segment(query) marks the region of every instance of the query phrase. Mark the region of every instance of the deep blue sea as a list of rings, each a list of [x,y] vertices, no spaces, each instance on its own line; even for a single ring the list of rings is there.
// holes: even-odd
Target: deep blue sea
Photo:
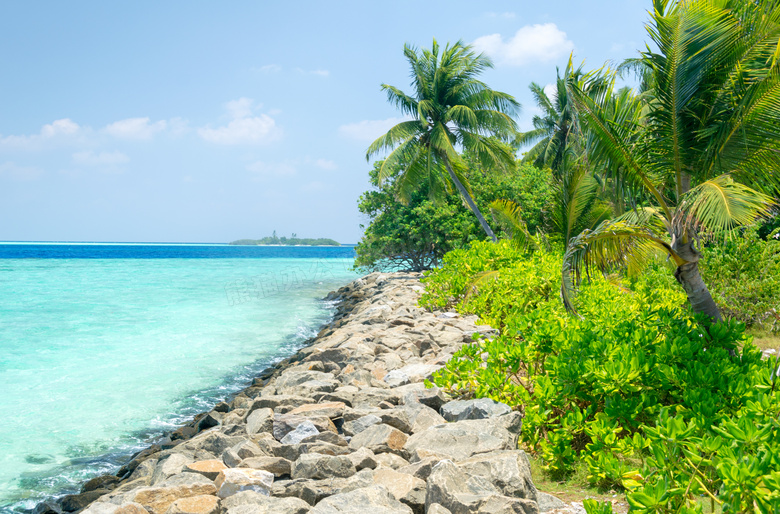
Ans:
[[[332,314],[333,306],[321,298],[357,277],[351,269],[355,255],[353,247],[290,247],[159,244],[52,244],[0,243],[0,413],[0,512],[22,512],[48,496],[75,491],[82,481],[98,474],[116,471],[133,452],[148,445],[165,432],[247,385],[262,369],[299,349]]]

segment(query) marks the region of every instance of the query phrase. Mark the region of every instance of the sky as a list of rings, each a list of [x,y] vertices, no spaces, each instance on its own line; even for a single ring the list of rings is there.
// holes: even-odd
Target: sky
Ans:
[[[410,91],[409,66],[403,55],[404,43],[429,49],[434,38],[442,44],[462,40],[491,57],[496,65],[481,77],[491,88],[514,95],[524,108],[517,120],[521,130],[528,130],[536,109],[527,85],[554,83],[557,67],[564,68],[571,54],[589,70],[636,55],[644,45],[650,0],[449,1],[333,2],[204,1],[62,2],[33,0],[0,4],[0,241],[225,242],[276,234],[332,238],[343,243],[357,243],[367,220],[357,209],[358,196],[369,188],[366,148],[401,116],[381,92],[383,82]]]

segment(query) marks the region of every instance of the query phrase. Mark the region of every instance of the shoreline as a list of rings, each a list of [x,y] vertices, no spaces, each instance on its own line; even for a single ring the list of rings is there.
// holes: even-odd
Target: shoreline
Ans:
[[[83,484],[81,493],[40,503],[33,511],[37,514],[68,512],[182,514],[186,512],[209,514],[252,512],[332,512],[320,509],[344,498],[350,505],[385,506],[396,512],[430,513],[430,505],[463,511],[447,477],[482,477],[482,493],[471,499],[480,505],[500,504],[514,512],[538,513],[537,492],[531,480],[527,455],[516,447],[522,420],[521,414],[491,400],[454,401],[437,387],[427,389],[423,382],[477,332],[484,337],[495,332],[489,327],[475,325],[476,316],[462,317],[456,313],[428,312],[415,306],[422,290],[417,273],[372,273],[328,294],[323,300],[339,302],[331,319],[294,354],[265,369],[249,385],[135,455],[114,475],[99,476]],[[510,486],[489,471],[497,460],[514,469],[516,483]]]

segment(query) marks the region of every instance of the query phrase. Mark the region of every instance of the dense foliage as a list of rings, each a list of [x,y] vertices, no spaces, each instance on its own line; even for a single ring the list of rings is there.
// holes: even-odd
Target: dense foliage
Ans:
[[[695,317],[687,306],[684,294],[661,262],[633,280],[595,278],[582,286],[577,305],[584,318],[567,315],[559,299],[561,253],[539,250],[527,255],[506,240],[496,244],[478,242],[445,256],[443,267],[430,273],[425,280],[427,291],[421,304],[431,307],[456,306],[462,312],[479,314],[482,321],[500,329],[500,335],[464,346],[435,377],[436,384],[461,394],[488,397],[510,404],[524,412],[523,443],[542,458],[549,473],[556,478],[569,474],[579,458],[587,463],[590,482],[603,488],[625,488],[633,512],[702,512],[698,500],[703,494],[731,513],[756,509],[765,513],[780,509],[780,393],[773,387],[772,362],[762,361],[760,351],[744,336],[743,325],[736,322],[711,323],[704,317]],[[590,505],[591,513],[610,507]]]
[[[473,215],[458,194],[453,192],[432,201],[425,185],[411,194],[407,205],[396,200],[398,170],[380,185],[378,173],[383,163],[377,162],[369,175],[373,189],[361,195],[358,205],[360,212],[369,219],[363,236],[356,248],[357,255],[356,266],[364,270],[395,269],[419,271],[438,265],[445,253],[453,249],[466,247],[471,241],[484,239],[486,235]],[[525,223],[533,231],[544,228],[552,192],[549,171],[540,170],[530,165],[519,165],[501,173],[486,173],[478,162],[466,155],[464,160],[469,164],[468,178],[476,205],[486,206],[498,198],[511,198],[521,206]],[[496,231],[499,235],[505,235],[497,224]]]

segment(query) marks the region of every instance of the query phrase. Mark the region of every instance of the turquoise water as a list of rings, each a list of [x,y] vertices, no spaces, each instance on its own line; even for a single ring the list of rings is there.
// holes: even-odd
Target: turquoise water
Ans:
[[[167,430],[248,384],[252,377],[269,364],[295,351],[331,314],[332,307],[320,298],[355,278],[348,253],[333,251],[320,256],[299,257],[312,250],[282,249],[247,255],[247,249],[222,250],[219,256],[186,257],[187,250],[178,250],[174,259],[157,249],[85,256],[78,249],[55,258],[8,257],[0,247],[0,411],[0,512],[32,508],[41,498],[77,488],[81,481],[97,474],[116,471],[130,453],[148,444]]]

